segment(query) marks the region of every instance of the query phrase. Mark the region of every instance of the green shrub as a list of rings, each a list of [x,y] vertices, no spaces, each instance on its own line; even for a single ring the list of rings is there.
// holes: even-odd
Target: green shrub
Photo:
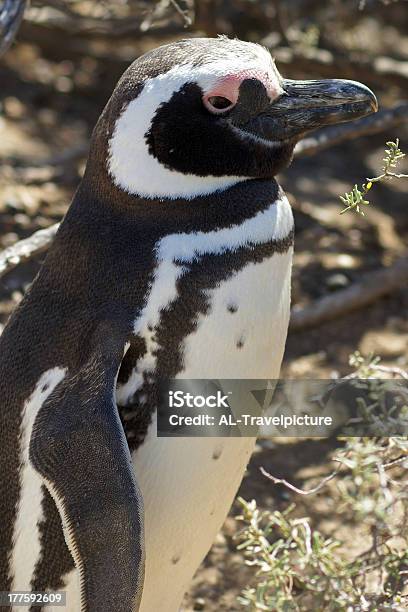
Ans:
[[[408,439],[401,437],[367,438],[359,437],[339,439],[343,446],[333,451],[330,458],[336,468],[319,484],[308,491],[302,491],[283,480],[270,477],[276,482],[281,482],[300,495],[316,495],[331,483],[327,494],[333,497],[333,518],[338,526],[348,524],[366,538],[365,547],[354,554],[344,539],[327,538],[311,526],[311,518],[297,518],[294,504],[284,511],[260,510],[254,500],[247,502],[240,498],[242,513],[237,519],[244,525],[236,537],[248,564],[257,568],[253,580],[239,597],[240,605],[250,610],[279,611],[357,611],[404,610],[408,608],[407,588],[408,584]],[[357,368],[354,377],[361,379],[387,369],[378,365],[378,359],[364,359],[356,352],[349,361]]]

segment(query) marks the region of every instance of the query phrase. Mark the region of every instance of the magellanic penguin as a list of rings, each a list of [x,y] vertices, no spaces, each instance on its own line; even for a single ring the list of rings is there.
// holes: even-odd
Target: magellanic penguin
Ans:
[[[291,206],[273,177],[290,163],[296,140],[310,129],[366,115],[376,109],[375,95],[363,85],[343,80],[297,81],[282,79],[268,51],[256,44],[220,38],[184,40],[155,49],[135,61],[121,78],[94,130],[85,174],[37,278],[7,324],[0,341],[0,505],[0,590],[36,591],[65,590],[69,612],[177,612],[192,575],[207,552],[230,507],[255,442],[253,438],[157,438],[155,426],[157,380],[169,378],[278,378],[288,326],[293,232]]]

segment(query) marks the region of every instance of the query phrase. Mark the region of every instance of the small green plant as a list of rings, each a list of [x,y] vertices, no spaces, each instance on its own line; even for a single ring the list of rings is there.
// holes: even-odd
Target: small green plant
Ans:
[[[331,458],[336,468],[315,486],[307,490],[302,490],[261,470],[274,483],[282,484],[299,495],[316,495],[331,484],[327,495],[332,499],[330,519],[339,526],[327,537],[314,528],[310,518],[298,518],[296,505],[292,504],[285,511],[260,510],[254,500],[250,502],[239,499],[242,511],[238,519],[244,524],[237,536],[247,564],[257,568],[250,585],[239,596],[240,605],[251,611],[306,612],[313,610],[332,612],[354,612],[391,610],[400,611],[408,609],[408,442],[407,437],[350,437],[338,439],[343,446],[333,451]],[[348,377],[362,383],[381,372],[393,377],[407,378],[406,372],[380,365],[378,357],[364,357],[356,351],[350,358],[350,363],[356,370]],[[341,540],[341,527],[344,523],[348,525],[365,544],[351,553],[349,542]],[[375,392],[373,402],[381,402],[381,396]]]
[[[246,588],[238,599],[240,603],[251,610],[280,611],[295,610],[327,609],[319,607],[331,603],[339,610],[358,602],[354,594],[355,589],[353,583],[359,572],[359,563],[349,564],[335,553],[340,543],[333,539],[326,538],[316,530],[311,530],[310,519],[291,517],[295,505],[291,505],[285,512],[261,512],[257,507],[255,499],[248,503],[239,498],[243,514],[237,518],[246,525],[238,537],[243,541],[238,548],[244,550],[248,565],[257,567],[256,586]]]
[[[365,183],[359,186],[355,184],[352,190],[340,197],[344,207],[339,214],[343,214],[351,209],[364,216],[363,206],[367,206],[370,202],[365,198],[374,184],[384,180],[398,178],[396,179],[408,178],[408,174],[397,173],[392,170],[396,169],[399,163],[405,156],[399,147],[399,138],[394,141],[389,141],[386,143],[385,156],[383,159],[384,164],[380,175],[372,178],[367,178]]]

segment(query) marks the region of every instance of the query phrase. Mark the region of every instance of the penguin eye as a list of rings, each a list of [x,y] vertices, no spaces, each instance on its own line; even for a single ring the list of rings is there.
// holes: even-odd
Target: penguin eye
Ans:
[[[213,96],[208,99],[208,100],[211,106],[218,110],[224,110],[233,104],[232,103],[232,102],[225,97],[221,96]]]
[[[204,98],[204,104],[209,111],[215,113],[221,113],[226,111],[232,108],[235,104],[231,100],[226,97],[218,95],[210,96]]]

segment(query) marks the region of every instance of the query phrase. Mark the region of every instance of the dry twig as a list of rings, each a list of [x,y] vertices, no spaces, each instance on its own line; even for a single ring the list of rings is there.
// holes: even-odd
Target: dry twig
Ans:
[[[37,255],[42,253],[47,250],[55,235],[60,224],[56,224],[48,228],[38,231],[28,238],[20,241],[0,253],[0,278],[22,263],[31,260]]]
[[[294,332],[317,326],[327,321],[332,320],[356,310],[364,307],[406,285],[408,281],[408,253],[398,259],[389,267],[367,273],[360,282],[356,283],[345,289],[338,291],[334,294],[322,297],[301,309],[293,309],[290,322],[290,330]]]
[[[275,484],[282,484],[287,488],[300,495],[305,496],[314,494],[320,491],[329,482],[337,476],[343,464],[339,464],[339,466],[331,473],[326,477],[322,479],[318,485],[310,489],[306,490],[301,489],[292,484],[286,480],[275,477],[266,471],[262,466],[259,468],[262,474],[270,480]]]

